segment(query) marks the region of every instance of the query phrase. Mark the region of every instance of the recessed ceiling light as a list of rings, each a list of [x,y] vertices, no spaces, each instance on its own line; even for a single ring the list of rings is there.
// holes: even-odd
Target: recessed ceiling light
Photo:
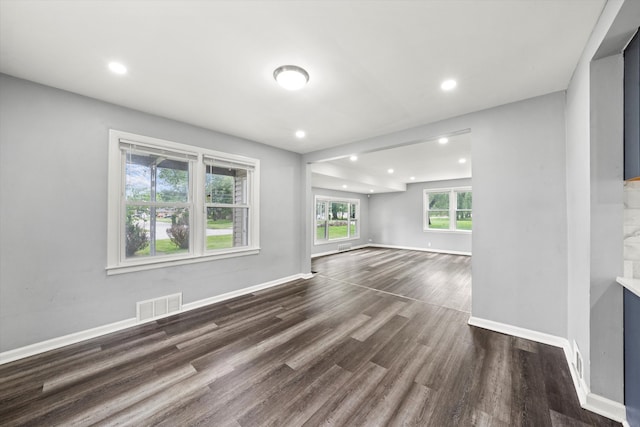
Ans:
[[[386,171],[390,174],[393,174],[394,173],[394,169],[391,168]]]
[[[445,144],[449,142],[448,138],[444,137],[443,137],[438,140],[438,142],[441,144]]]
[[[370,189],[369,192],[372,193],[375,191],[372,189]]]
[[[410,180],[415,180],[415,178],[416,177],[412,176],[411,175]]]
[[[449,91],[453,89],[457,86],[457,82],[456,81],[452,79],[450,79],[443,81],[441,84],[441,89],[445,91]]]
[[[346,190],[347,186],[345,183],[343,186],[342,184],[342,188],[345,188]]]
[[[357,161],[358,159],[359,158],[355,155],[351,155],[350,158],[351,161]]]
[[[298,138],[304,138],[306,136],[306,132],[303,130],[298,130],[295,132],[295,136]]]
[[[110,62],[108,65],[109,69],[114,73],[121,75],[126,74],[127,70],[127,69],[123,64],[116,62]]]
[[[303,68],[293,65],[284,65],[275,69],[273,75],[275,80],[284,88],[288,90],[298,90],[305,86],[309,80],[309,75]]]
[[[466,163],[466,158],[460,158],[459,161],[460,164],[462,164]]]

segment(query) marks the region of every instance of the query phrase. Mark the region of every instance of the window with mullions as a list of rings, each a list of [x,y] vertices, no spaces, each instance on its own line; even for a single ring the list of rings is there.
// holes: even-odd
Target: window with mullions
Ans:
[[[244,247],[249,244],[249,225],[250,209],[249,184],[253,170],[252,166],[232,163],[206,158],[205,202],[207,222],[206,231],[206,250],[217,250],[229,248]]]
[[[160,152],[149,147],[139,147],[129,143],[121,143],[120,147],[125,165],[124,184],[125,223],[124,232],[124,258],[128,259],[186,253],[190,253],[190,213],[193,208],[190,187],[191,163],[198,158],[192,155],[164,150]]]
[[[351,199],[335,199],[316,197],[316,224],[315,243],[325,243],[336,240],[354,239],[359,237],[359,200]]]
[[[472,230],[472,193],[469,189],[469,191],[455,191],[456,197],[456,208],[455,212],[456,224],[455,228],[458,230]]]
[[[259,252],[258,183],[258,160],[176,143],[110,130],[109,166],[108,256],[107,267],[109,274],[215,258],[251,254]]]
[[[451,189],[424,190],[423,200],[424,202],[424,230],[467,231],[472,231],[472,192],[470,188],[455,188]]]
[[[450,214],[449,210],[450,206],[450,196],[449,192],[434,192],[428,193],[427,224],[429,229],[450,229]]]

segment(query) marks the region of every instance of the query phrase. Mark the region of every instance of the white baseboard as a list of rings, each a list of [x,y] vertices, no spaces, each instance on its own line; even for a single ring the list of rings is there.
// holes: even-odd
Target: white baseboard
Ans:
[[[307,275],[303,274],[297,274],[245,288],[229,292],[200,300],[185,304],[183,304],[181,312],[188,311],[240,296],[279,285],[288,282],[300,279],[308,279]]]
[[[456,255],[471,256],[472,254],[471,252],[444,250],[428,248],[412,247],[394,245],[378,244],[370,244],[366,246],[372,247],[407,250],[429,252],[447,254]]]
[[[587,397],[589,393],[589,388],[584,379],[580,377],[573,363],[574,357],[574,353],[572,348],[568,340],[564,340],[566,341],[562,347],[570,372],[573,384],[577,394],[581,407],[585,408],[585,406],[587,403]]]
[[[72,344],[104,335],[138,325],[135,317],[120,321],[90,329],[54,338],[22,347],[0,353],[0,364],[4,364],[27,357],[66,346]]]
[[[568,340],[564,338],[549,334],[539,332],[528,329],[522,328],[507,324],[471,316],[468,322],[470,325],[522,338],[552,346],[564,348],[566,343],[568,348]]]
[[[314,258],[324,256],[331,255],[343,252],[371,247],[392,249],[396,249],[417,251],[437,253],[456,255],[471,256],[471,252],[456,251],[425,248],[380,244],[371,243],[363,245],[355,246],[345,251],[341,251],[335,250],[312,254],[310,258]]]
[[[346,250],[341,251],[337,250],[326,251],[326,252],[312,254],[311,257],[312,259],[318,257],[336,254],[364,248],[371,246],[372,245],[366,244],[362,245],[354,246]]]
[[[189,303],[183,305],[180,311],[171,313],[163,316],[154,318],[144,322],[137,322],[135,317],[100,326],[98,327],[58,337],[0,353],[0,365],[83,341],[101,336],[162,318],[171,316],[219,302],[299,279],[309,279],[314,275],[301,273],[260,284],[197,301]]]
[[[471,316],[468,322],[471,325],[498,332],[553,346],[562,348],[572,377],[572,379],[581,407],[588,410],[628,426],[626,419],[626,409],[624,405],[620,403],[590,392],[589,388],[585,382],[579,377],[573,365],[573,353],[568,339],[515,326]]]
[[[588,392],[586,402],[583,408],[621,423],[628,425],[626,418],[626,406],[620,403],[591,392]]]

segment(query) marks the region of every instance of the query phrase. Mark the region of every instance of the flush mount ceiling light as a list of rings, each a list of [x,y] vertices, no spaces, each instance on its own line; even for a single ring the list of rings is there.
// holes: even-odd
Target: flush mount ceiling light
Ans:
[[[449,91],[453,89],[457,86],[457,82],[456,81],[452,79],[450,79],[443,81],[441,84],[441,89],[444,91]]]
[[[305,137],[306,136],[306,132],[303,130],[298,130],[295,132],[295,136],[300,139]]]
[[[394,169],[391,168],[386,171],[390,174],[393,174],[394,173]]]
[[[123,64],[116,62],[109,62],[108,67],[113,73],[117,74],[122,75],[126,74],[127,70],[125,66]]]
[[[449,142],[448,138],[444,137],[443,137],[438,140],[438,142],[441,144],[445,144]]]
[[[343,187],[341,188],[345,188],[345,190],[348,186],[345,184],[341,186]]]
[[[412,180],[415,180],[415,178],[416,177],[412,176],[411,175],[410,180],[414,181]]]
[[[273,75],[275,80],[277,81],[279,85],[288,90],[298,90],[305,86],[309,80],[309,75],[303,68],[293,65],[284,65],[275,69]]]
[[[459,161],[460,164],[462,164],[466,163],[467,159],[466,161],[466,158],[460,158]]]
[[[355,155],[351,155],[350,158],[351,161],[357,161],[358,159],[359,158]]]

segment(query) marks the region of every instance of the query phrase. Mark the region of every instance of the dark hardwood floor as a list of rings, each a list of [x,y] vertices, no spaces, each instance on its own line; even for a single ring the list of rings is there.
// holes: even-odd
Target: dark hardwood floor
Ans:
[[[318,273],[311,279],[297,281],[0,366],[0,425],[51,425],[274,426],[585,426],[613,426],[618,424],[580,408],[561,349],[468,326],[471,285],[470,258],[400,250],[366,249],[315,259],[312,267]]]

